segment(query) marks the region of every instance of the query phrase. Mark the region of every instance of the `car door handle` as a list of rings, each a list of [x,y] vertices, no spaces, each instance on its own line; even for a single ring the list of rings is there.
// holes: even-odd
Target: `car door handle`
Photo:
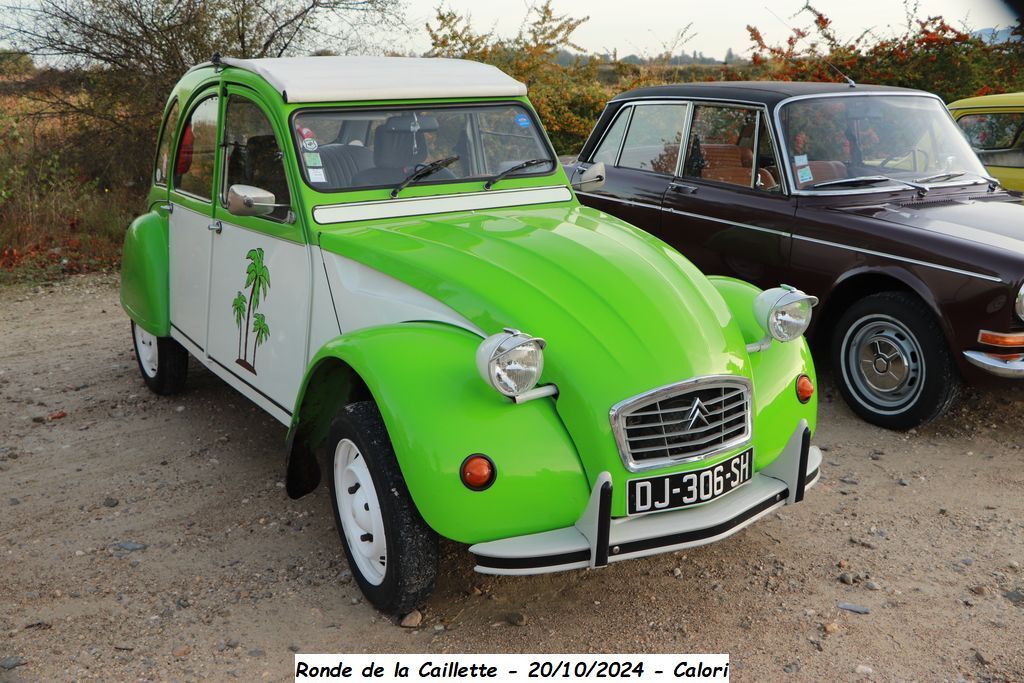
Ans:
[[[208,230],[212,231],[218,234],[222,233],[223,227],[222,222],[218,220],[213,222],[208,225]]]
[[[698,187],[691,185],[684,184],[678,183],[670,183],[669,190],[675,192],[689,194],[693,194],[698,191]]]

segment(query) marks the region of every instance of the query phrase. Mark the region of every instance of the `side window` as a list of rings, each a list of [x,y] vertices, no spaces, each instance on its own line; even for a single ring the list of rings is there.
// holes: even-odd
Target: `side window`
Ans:
[[[978,150],[1008,149],[1021,145],[1024,129],[1024,113],[1009,113],[969,114],[960,118],[957,122],[966,135],[971,146]]]
[[[283,221],[287,218],[290,208],[290,195],[283,162],[283,155],[270,122],[256,103],[244,97],[232,95],[228,99],[223,142],[225,153],[225,167],[224,182],[221,192],[222,203],[226,202],[228,187],[237,184],[254,186],[270,192],[274,195],[276,207],[265,217]],[[321,167],[322,163],[317,152],[303,151],[307,167]]]
[[[687,104],[645,104],[635,106],[618,165],[622,167],[644,170],[671,175],[675,175],[687,109]]]
[[[709,180],[751,188],[756,187],[763,188],[779,186],[766,168],[769,163],[774,164],[770,140],[766,135],[765,144],[758,140],[758,125],[761,118],[757,111],[738,107],[699,105],[694,108],[683,172],[685,177]],[[759,149],[755,155],[755,140]],[[758,169],[755,175],[755,156]]]
[[[593,156],[593,163],[603,162],[608,165],[614,165],[616,161],[628,120],[631,107],[626,106],[620,109],[615,119],[609,128]]]
[[[218,100],[215,95],[201,101],[192,109],[180,135],[174,170],[174,186],[176,190],[207,200],[211,200],[213,187],[218,109]]]
[[[167,114],[161,133],[154,173],[154,183],[161,186],[167,185],[170,170],[171,146],[177,124],[178,114],[178,103],[176,99]]]

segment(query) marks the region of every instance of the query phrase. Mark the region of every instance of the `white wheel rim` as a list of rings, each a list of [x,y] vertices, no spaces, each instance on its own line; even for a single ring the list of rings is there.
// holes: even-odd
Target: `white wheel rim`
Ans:
[[[387,565],[387,553],[383,519],[377,493],[365,460],[354,443],[347,439],[342,439],[337,446],[334,459],[334,477],[336,501],[342,528],[356,568],[367,582],[373,585],[380,585],[385,577]]]
[[[155,378],[158,370],[158,355],[157,338],[144,330],[136,324],[133,327],[135,347],[141,369],[146,376],[150,378]]]

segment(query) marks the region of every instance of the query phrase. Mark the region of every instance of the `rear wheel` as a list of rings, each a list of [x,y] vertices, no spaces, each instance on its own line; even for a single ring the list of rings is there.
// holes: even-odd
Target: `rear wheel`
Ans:
[[[890,429],[909,429],[931,421],[946,412],[959,393],[960,379],[944,336],[932,312],[915,296],[903,292],[884,292],[866,297],[852,305],[840,318],[832,338],[832,361],[841,394],[852,409],[868,422]]]
[[[385,426],[376,405],[370,400],[346,405],[332,422],[330,437],[330,451],[333,455],[330,483],[336,524],[351,570],[365,596],[379,609],[388,613],[403,614],[422,604],[433,591],[437,572],[438,554],[438,536],[422,519],[412,500],[400,470]]]
[[[131,324],[134,348],[140,372],[145,383],[150,390],[161,395],[171,395],[181,391],[186,380],[188,364],[188,352],[176,341],[169,337],[156,337],[140,327],[133,321]]]

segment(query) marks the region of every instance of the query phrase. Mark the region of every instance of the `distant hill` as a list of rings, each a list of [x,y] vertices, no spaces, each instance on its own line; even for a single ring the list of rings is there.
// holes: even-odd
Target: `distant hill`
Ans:
[[[972,36],[980,38],[990,44],[1005,42],[1012,40],[1020,40],[1020,36],[1012,36],[1012,28],[985,28],[972,32]]]

